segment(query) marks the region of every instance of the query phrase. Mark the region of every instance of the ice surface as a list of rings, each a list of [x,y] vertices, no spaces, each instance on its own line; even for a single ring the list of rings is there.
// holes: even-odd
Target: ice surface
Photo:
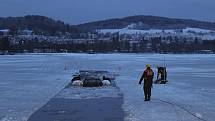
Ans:
[[[110,86],[104,86],[102,87],[71,87],[63,89],[55,98],[73,99],[92,99],[106,97],[120,97],[122,95],[120,91],[119,92],[118,88]]]
[[[10,56],[6,55],[4,56],[0,56],[0,121],[26,121],[28,117],[32,113],[42,106],[52,97],[65,86],[68,82],[71,76],[67,70],[64,70],[64,66],[68,61],[64,61],[62,57],[57,55],[56,56],[48,55],[18,55]]]
[[[215,118],[215,64],[215,55],[170,55],[148,54],[54,54],[42,54],[40,55],[26,55],[0,56],[0,108],[0,121],[24,121],[36,110],[48,101],[52,97],[60,91],[69,82],[73,72],[77,72],[79,70],[93,69],[98,70],[104,70],[120,74],[116,79],[116,82],[124,96],[124,101],[123,108],[126,112],[125,121],[201,121],[198,118],[208,121],[213,121]],[[153,85],[152,102],[144,102],[142,86],[137,84],[146,64],[151,64],[156,74],[156,66],[162,66],[164,63],[164,55],[165,57],[165,64],[167,67],[169,84],[165,85]],[[86,92],[82,89],[75,88],[72,92],[77,93],[77,97],[69,97],[72,98],[94,98],[91,93]],[[96,96],[115,96],[115,90],[111,91],[108,87],[96,92]],[[66,91],[63,96],[70,96]],[[95,90],[88,89],[89,92],[95,92]]]

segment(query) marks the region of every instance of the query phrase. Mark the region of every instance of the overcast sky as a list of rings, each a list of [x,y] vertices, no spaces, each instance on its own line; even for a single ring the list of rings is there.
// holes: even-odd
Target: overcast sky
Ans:
[[[179,18],[184,18],[211,21],[215,22],[215,0],[0,0],[0,17],[13,16],[34,15],[43,15],[67,22],[67,23],[76,24],[98,20],[101,20],[111,18],[122,17],[134,15],[151,15],[168,17]]]

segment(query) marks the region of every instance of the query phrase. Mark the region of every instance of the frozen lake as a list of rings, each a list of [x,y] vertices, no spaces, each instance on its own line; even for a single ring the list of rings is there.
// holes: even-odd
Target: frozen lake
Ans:
[[[77,71],[80,69],[98,69],[118,73],[117,84],[124,95],[124,101],[123,108],[127,114],[125,118],[126,121],[202,121],[213,121],[215,117],[215,55],[171,55],[149,54],[79,54],[41,54],[39,55],[19,55],[7,56],[9,55],[0,56],[0,121],[26,121],[31,114],[42,106],[51,98],[60,91],[63,87],[67,85],[71,78],[73,72]],[[164,64],[164,57],[165,57],[168,74],[168,79],[170,82],[166,85],[153,85],[152,102],[144,102],[144,98],[142,88],[143,87],[137,84],[146,64],[151,64],[156,75],[156,66]]]

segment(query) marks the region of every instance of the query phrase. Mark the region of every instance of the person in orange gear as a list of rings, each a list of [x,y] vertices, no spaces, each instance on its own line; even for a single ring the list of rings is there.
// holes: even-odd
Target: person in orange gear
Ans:
[[[148,64],[147,63],[146,68],[140,79],[139,83],[141,86],[141,84],[144,78],[144,83],[143,88],[145,97],[145,101],[150,101],[151,97],[151,90],[153,82],[154,73],[152,69],[151,70],[151,66],[152,65]]]

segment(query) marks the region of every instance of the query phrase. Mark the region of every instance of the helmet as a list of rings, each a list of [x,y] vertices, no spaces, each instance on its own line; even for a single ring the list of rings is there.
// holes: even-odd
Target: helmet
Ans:
[[[146,65],[147,68],[151,68],[151,65],[149,64]]]

